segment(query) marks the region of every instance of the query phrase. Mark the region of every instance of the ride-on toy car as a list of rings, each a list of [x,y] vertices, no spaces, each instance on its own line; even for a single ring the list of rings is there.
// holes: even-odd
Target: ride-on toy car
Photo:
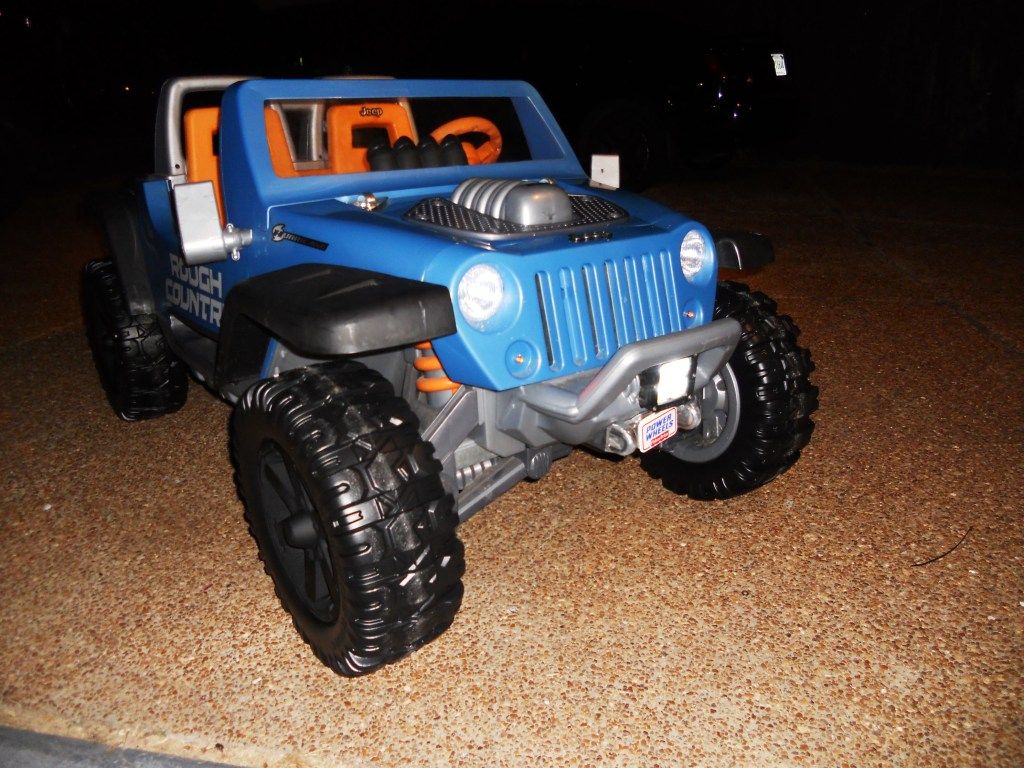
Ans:
[[[112,260],[89,263],[82,290],[88,335],[107,398],[121,419],[145,419],[178,410],[185,401],[189,373],[235,405],[230,434],[238,488],[262,562],[294,624],[322,661],[343,676],[367,673],[431,641],[450,625],[462,599],[464,562],[456,526],[521,481],[541,478],[576,445],[624,457],[640,452],[642,466],[669,489],[696,499],[720,499],[756,489],[793,465],[811,435],[818,390],[807,380],[813,365],[789,318],[775,314],[775,302],[736,283],[716,284],[718,266],[740,268],[771,259],[770,244],[757,234],[712,234],[701,224],[645,199],[591,184],[536,90],[522,82],[361,79],[279,80],[209,77],[172,80],[162,90],[156,133],[156,173],[125,192],[106,212]]]

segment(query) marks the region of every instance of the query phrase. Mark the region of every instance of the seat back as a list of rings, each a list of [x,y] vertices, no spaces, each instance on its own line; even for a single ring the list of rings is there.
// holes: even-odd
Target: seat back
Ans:
[[[215,141],[219,126],[220,109],[216,107],[202,107],[188,110],[183,117],[185,150],[188,182],[212,181],[222,224],[226,222],[221,183],[219,158]],[[268,146],[274,172],[281,177],[293,177],[301,175],[295,168],[283,122],[279,113],[270,107],[266,107],[264,111]]]
[[[191,183],[195,182],[212,181],[222,225],[225,221],[225,214],[221,189],[219,162],[215,145],[215,138],[218,130],[220,109],[216,106],[189,109],[183,117],[185,153],[187,168],[187,181]]]
[[[366,157],[368,148],[355,146],[354,131],[361,128],[384,128],[387,132],[389,141],[392,145],[400,136],[407,136],[415,142],[417,138],[408,113],[401,104],[386,102],[370,102],[366,103],[337,105],[329,108],[326,115],[330,168],[333,173],[351,173],[369,171],[371,167]]]

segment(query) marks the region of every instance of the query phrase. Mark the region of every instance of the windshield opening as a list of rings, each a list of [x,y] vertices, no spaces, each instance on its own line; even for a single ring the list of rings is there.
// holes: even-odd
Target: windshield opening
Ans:
[[[427,98],[371,99],[267,100],[264,107],[268,148],[275,173],[281,177],[289,177],[527,161],[533,159],[513,99],[505,97],[431,97]]]

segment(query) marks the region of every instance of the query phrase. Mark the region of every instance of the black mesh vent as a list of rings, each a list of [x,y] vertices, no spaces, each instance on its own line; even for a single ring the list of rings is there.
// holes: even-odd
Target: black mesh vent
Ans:
[[[573,213],[573,220],[569,222],[526,226],[495,218],[456,204],[445,198],[431,198],[420,201],[404,215],[408,219],[443,228],[472,233],[488,238],[512,237],[518,235],[565,231],[601,224],[623,221],[629,217],[626,211],[614,203],[599,197],[584,195],[569,195]]]

